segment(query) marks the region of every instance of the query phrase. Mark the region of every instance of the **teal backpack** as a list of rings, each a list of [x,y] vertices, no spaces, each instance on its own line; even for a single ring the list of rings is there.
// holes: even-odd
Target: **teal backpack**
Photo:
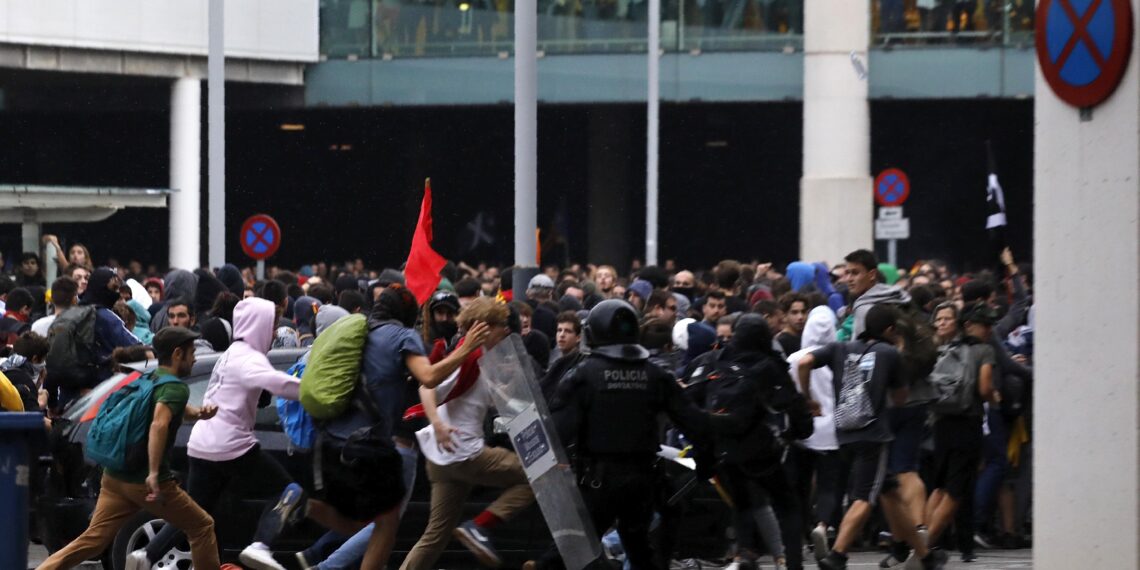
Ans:
[[[88,459],[108,469],[121,472],[135,470],[146,467],[148,458],[147,447],[149,431],[154,409],[153,392],[158,386],[180,381],[171,375],[156,380],[152,374],[146,374],[114,392],[104,401],[89,430],[84,453]]]

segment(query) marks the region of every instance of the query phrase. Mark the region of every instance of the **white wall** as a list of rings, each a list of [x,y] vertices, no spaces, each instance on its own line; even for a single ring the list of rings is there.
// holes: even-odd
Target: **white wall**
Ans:
[[[206,56],[207,46],[208,0],[0,0],[0,43]],[[226,0],[226,54],[230,57],[284,61],[316,61],[318,57],[318,0]]]
[[[1140,568],[1140,312],[1140,104],[1139,51],[1134,37],[1131,60],[1121,86],[1111,98],[1093,110],[1091,121],[1081,121],[1079,111],[1056,98],[1037,67],[1035,110],[1035,277],[1036,327],[1035,336],[1034,567],[1043,570],[1081,568]]]

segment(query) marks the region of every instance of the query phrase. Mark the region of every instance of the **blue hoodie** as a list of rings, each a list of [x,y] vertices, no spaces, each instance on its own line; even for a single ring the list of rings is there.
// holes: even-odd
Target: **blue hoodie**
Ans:
[[[795,261],[788,265],[786,275],[791,285],[793,291],[799,292],[805,286],[813,282],[815,274],[815,269],[811,264],[801,261]]]

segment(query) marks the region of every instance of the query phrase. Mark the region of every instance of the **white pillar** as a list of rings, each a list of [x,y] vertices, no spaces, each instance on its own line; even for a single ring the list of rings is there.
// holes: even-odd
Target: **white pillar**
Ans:
[[[870,22],[870,9],[868,0],[805,0],[803,135],[803,176],[801,180],[800,245],[801,258],[808,261],[841,262],[843,256],[856,248],[872,248],[872,180],[870,176],[870,124],[867,76],[858,71],[866,69]],[[852,52],[860,63],[852,63]]]
[[[24,217],[21,227],[21,252],[38,252],[40,248],[41,225],[38,221],[35,211],[30,209],[24,211]],[[47,265],[46,260],[44,265]]]
[[[192,78],[181,78],[174,81],[172,89],[171,106],[170,185],[174,191],[168,200],[169,220],[169,263],[171,267],[191,270],[200,266],[200,178],[201,156],[200,142],[201,134],[201,88],[199,80]]]
[[[1034,187],[1035,346],[1034,501],[1034,568],[1046,570],[1066,568],[1140,568],[1140,561],[1140,307],[1140,102],[1137,37],[1133,37],[1132,56],[1121,85],[1112,97],[1092,110],[1090,120],[1082,121],[1078,110],[1056,98],[1037,65],[1035,86]]]
[[[224,0],[209,0],[208,65],[208,204],[208,263],[210,267],[220,267],[225,264],[225,244],[226,240],[225,215],[225,91],[224,50]]]
[[[518,291],[525,291],[528,279],[536,272],[537,245],[536,240],[537,217],[537,0],[517,0],[515,4],[514,128],[515,142],[514,258],[516,267],[521,268],[515,273],[513,287],[519,299],[525,298]]]
[[[660,0],[649,0],[649,9],[647,63],[648,86],[647,93],[647,181],[645,265],[658,265],[658,251],[659,167],[659,103],[660,29],[661,25],[660,8]]]

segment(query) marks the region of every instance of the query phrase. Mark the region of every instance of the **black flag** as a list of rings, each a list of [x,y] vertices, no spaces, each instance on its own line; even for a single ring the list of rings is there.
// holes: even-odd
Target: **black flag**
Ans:
[[[1007,246],[1006,237],[1007,220],[1004,195],[1003,190],[998,180],[995,158],[990,141],[986,140],[986,150],[989,173],[987,179],[987,214],[985,226],[990,243],[996,258],[1000,258],[1001,254]]]

